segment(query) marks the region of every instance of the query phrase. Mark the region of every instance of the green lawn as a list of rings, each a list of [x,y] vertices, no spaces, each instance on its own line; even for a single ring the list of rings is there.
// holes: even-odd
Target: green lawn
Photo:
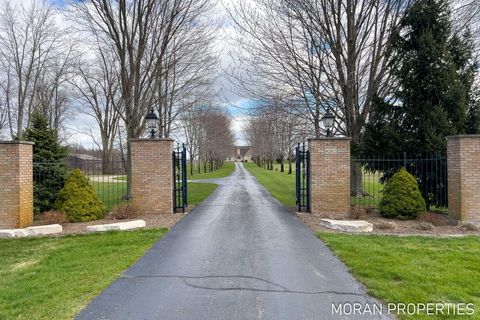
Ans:
[[[472,319],[480,319],[480,237],[449,238],[419,237],[376,236],[366,235],[351,235],[328,233],[318,233],[318,237],[322,239],[347,266],[357,279],[366,285],[369,293],[387,303],[473,303],[475,307],[475,315],[467,318]],[[401,319],[452,319],[455,317],[425,315],[409,316],[400,314]]]
[[[92,183],[96,193],[98,197],[103,204],[107,210],[111,210],[115,206],[122,202],[123,202],[122,197],[127,194],[127,182],[100,182],[94,181]]]
[[[274,163],[273,166],[273,170],[275,171],[279,171],[280,173],[281,168],[281,164],[277,163]],[[284,172],[287,173],[288,173],[288,167],[289,169],[288,162],[285,162],[284,165]],[[294,161],[292,164],[292,173],[295,174],[295,169],[296,165]]]
[[[352,196],[351,199],[351,204],[364,207],[378,207],[378,206],[383,195],[383,191],[384,185],[379,182],[381,174],[379,173],[365,173],[363,176],[363,191],[366,195],[362,197],[358,197]]]
[[[208,196],[213,193],[213,192],[218,186],[219,185],[208,183],[188,183],[187,186],[187,197],[188,195],[187,201],[188,205],[197,205],[204,201]]]
[[[92,182],[97,195],[107,209],[110,210],[115,206],[122,202],[123,202],[122,197],[126,194],[127,188],[126,182]],[[212,193],[216,189],[217,185],[216,184],[204,183],[201,184],[197,183],[187,183],[188,204],[194,205],[198,205],[200,203]]]
[[[286,207],[295,207],[296,205],[295,196],[295,171],[290,175],[286,170],[284,173],[280,172],[279,164],[274,164],[274,170],[267,170],[258,166],[253,163],[244,163],[245,167],[254,175],[265,188],[271,192],[273,196],[283,203]],[[379,174],[365,174],[363,183],[364,187],[364,191],[367,195],[363,197],[351,197],[351,204],[361,206],[370,206],[377,207],[383,192],[383,186],[379,181]]]
[[[0,240],[0,319],[71,319],[92,299],[104,289],[126,269],[131,265],[156,241],[166,233],[167,229],[163,228],[128,232],[115,232],[61,237]]]
[[[206,179],[213,179],[226,177],[233,173],[235,169],[235,163],[231,162],[224,162],[223,166],[221,168],[214,171],[209,172],[205,173],[194,173],[194,175],[190,175],[190,166],[188,163],[187,168],[187,179],[193,180]]]
[[[244,163],[245,167],[250,171],[265,188],[270,191],[271,194],[286,206],[292,208],[296,206],[295,175],[295,173],[289,174],[286,172],[282,173],[279,171],[271,170],[267,170],[260,167],[253,163]]]

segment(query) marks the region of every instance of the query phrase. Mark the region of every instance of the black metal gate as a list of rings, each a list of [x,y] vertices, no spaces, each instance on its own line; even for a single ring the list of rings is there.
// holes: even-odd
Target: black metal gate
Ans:
[[[173,152],[173,177],[174,181],[173,198],[173,208],[175,213],[180,208],[184,213],[187,206],[187,170],[186,165],[187,161],[186,156],[186,149],[184,144],[181,146],[177,144],[177,146]]]
[[[296,201],[297,211],[302,212],[300,211],[310,212],[310,155],[309,150],[306,150],[305,143],[301,146],[300,142],[296,148]]]

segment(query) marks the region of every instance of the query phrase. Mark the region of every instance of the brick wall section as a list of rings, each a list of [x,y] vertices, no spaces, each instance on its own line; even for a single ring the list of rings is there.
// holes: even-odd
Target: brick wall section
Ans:
[[[309,140],[310,159],[311,195],[311,213],[348,213],[350,210],[350,138],[313,138]]]
[[[448,209],[450,218],[459,222],[470,223],[480,226],[480,135],[460,135],[456,136],[448,137],[448,149],[447,153],[448,169]]]
[[[23,228],[32,224],[33,220],[33,178],[32,157],[33,143],[25,142],[10,141],[4,142],[0,141],[0,228]]]
[[[173,148],[173,140],[169,139],[132,139],[130,142],[131,146],[132,176],[132,201],[138,206],[140,210],[148,214],[168,214],[173,213],[173,162],[172,158]]]

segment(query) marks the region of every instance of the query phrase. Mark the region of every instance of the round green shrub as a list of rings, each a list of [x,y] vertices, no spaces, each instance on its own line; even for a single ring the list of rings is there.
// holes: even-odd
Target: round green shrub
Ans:
[[[79,169],[75,169],[70,174],[63,188],[59,191],[55,205],[56,209],[66,213],[67,217],[70,222],[82,222],[104,218],[106,210],[96,195],[94,189],[87,178]]]
[[[391,177],[386,183],[383,194],[383,197],[380,202],[379,207],[381,213],[384,217],[402,219],[415,219],[419,213],[427,211],[425,201],[422,196],[417,182],[414,177],[403,168],[402,168]]]

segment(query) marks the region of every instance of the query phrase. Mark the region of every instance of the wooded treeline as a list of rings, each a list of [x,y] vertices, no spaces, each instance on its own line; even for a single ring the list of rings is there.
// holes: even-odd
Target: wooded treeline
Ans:
[[[230,129],[231,125],[231,120],[229,115],[218,106],[210,105],[198,105],[186,111],[182,118],[182,125],[186,142],[186,147],[189,158],[190,170],[191,176],[196,173],[212,171],[220,168],[223,164],[224,160],[230,157],[234,142],[234,138]]]
[[[289,165],[287,169],[290,174],[293,172],[292,160],[294,163],[294,145],[299,141],[303,141],[307,138],[309,133],[302,120],[295,115],[287,111],[290,106],[279,100],[272,100],[256,108],[249,121],[246,127],[246,135],[251,145],[252,159],[259,165],[272,171],[274,162],[280,163],[280,171],[285,172],[285,164]]]

